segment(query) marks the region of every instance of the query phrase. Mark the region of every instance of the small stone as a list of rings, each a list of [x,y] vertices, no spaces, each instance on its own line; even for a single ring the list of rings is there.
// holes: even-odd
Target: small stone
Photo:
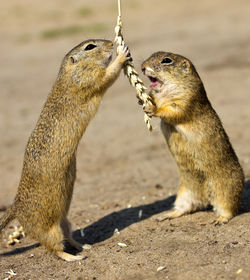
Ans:
[[[118,244],[117,245],[121,247],[126,247],[128,246],[124,243],[118,242]]]
[[[160,266],[157,268],[157,272],[164,270],[166,267],[167,266]]]
[[[237,274],[238,274],[242,273],[243,269],[238,269],[236,273]]]
[[[139,210],[138,214],[138,218],[141,219],[142,217],[143,210]]]
[[[86,244],[81,247],[85,250],[89,250],[92,249],[92,245],[88,244]]]
[[[81,237],[84,237],[85,235],[83,228],[82,230],[81,228],[80,233]]]

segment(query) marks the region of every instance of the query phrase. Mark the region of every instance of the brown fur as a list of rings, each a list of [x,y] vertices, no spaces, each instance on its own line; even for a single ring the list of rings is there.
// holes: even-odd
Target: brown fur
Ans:
[[[71,261],[83,258],[79,256],[74,256],[64,252],[63,240],[67,241],[73,246],[80,250],[82,246],[72,239],[70,225],[66,217],[69,209],[76,175],[76,153],[78,144],[90,120],[94,117],[102,97],[107,88],[116,80],[124,63],[128,60],[128,50],[126,46],[118,55],[114,62],[110,64],[113,47],[112,41],[102,40],[87,40],[78,45],[67,54],[63,60],[58,76],[43,108],[37,123],[30,137],[25,151],[23,167],[21,178],[14,204],[10,207],[0,221],[0,232],[12,219],[17,218],[27,234],[42,244],[48,249],[67,261]],[[90,50],[84,49],[91,44],[97,46]]]
[[[174,218],[199,209],[205,208],[209,205],[213,206],[219,216],[215,224],[227,223],[237,213],[240,201],[244,183],[244,174],[226,133],[218,116],[212,107],[208,99],[202,82],[192,63],[184,57],[172,53],[162,52],[157,52],[150,56],[142,65],[142,71],[152,80],[151,89],[151,95],[154,101],[154,105],[146,107],[145,111],[154,116],[161,118],[161,128],[169,148],[178,166],[181,182],[173,210],[167,212],[157,219],[161,221],[168,218]]]

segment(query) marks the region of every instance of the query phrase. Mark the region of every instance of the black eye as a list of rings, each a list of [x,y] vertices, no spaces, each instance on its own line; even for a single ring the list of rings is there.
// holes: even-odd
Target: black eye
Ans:
[[[174,61],[168,57],[164,58],[161,62],[161,64],[170,64]]]
[[[85,48],[84,50],[89,51],[87,50],[91,50],[97,47],[96,45],[92,44],[88,44]]]

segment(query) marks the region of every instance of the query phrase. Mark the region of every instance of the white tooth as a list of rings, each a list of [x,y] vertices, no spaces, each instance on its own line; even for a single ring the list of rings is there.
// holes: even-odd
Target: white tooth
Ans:
[[[149,67],[146,67],[146,70],[150,72],[153,72],[154,73],[153,69]]]

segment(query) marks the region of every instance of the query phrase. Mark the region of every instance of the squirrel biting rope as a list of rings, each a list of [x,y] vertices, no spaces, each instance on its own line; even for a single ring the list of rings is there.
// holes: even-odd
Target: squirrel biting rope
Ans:
[[[136,89],[138,96],[139,99],[142,104],[142,108],[144,109],[145,108],[145,104],[152,104],[152,101],[150,97],[145,91],[147,89],[144,85],[142,80],[140,79],[138,74],[135,69],[133,64],[132,61],[128,61],[125,65],[124,68],[124,72],[125,74],[128,78],[131,85]],[[116,33],[115,40],[114,40],[117,44],[117,53],[119,49],[119,48],[123,46],[125,44],[121,30],[122,29],[121,14],[121,7],[120,0],[118,0],[118,13],[117,24],[115,28],[115,35]],[[151,118],[145,113],[144,116],[144,121],[146,124],[149,131],[152,131],[152,127],[150,123]]]

